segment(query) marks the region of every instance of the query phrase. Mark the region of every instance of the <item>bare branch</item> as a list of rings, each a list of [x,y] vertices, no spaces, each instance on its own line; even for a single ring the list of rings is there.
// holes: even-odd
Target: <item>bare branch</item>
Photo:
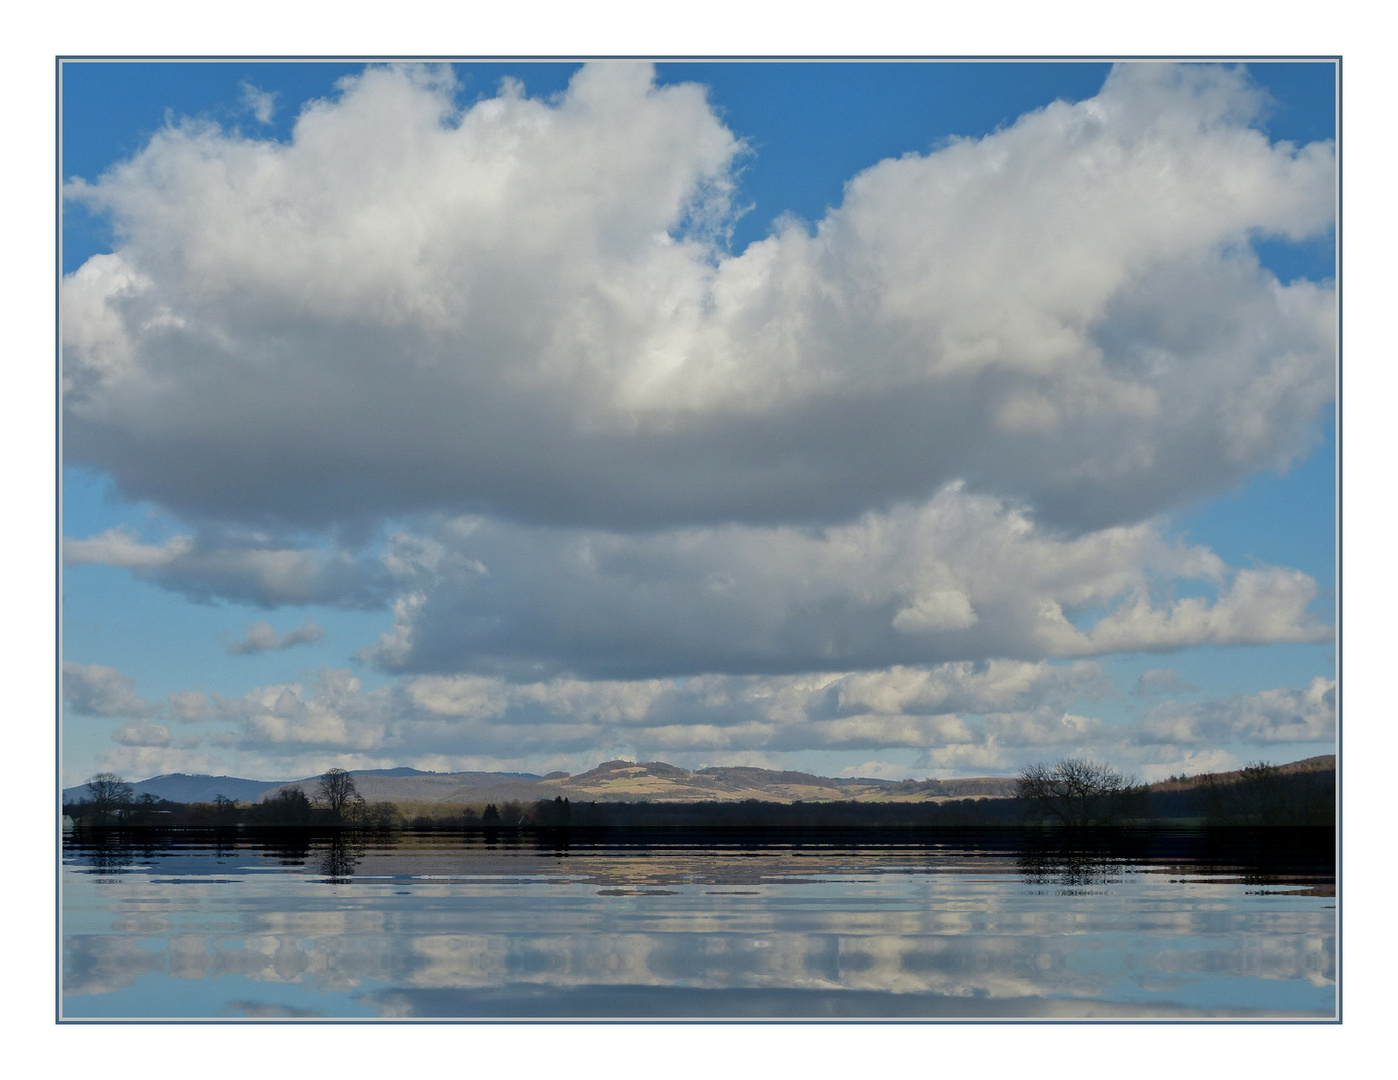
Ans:
[[[1121,819],[1135,790],[1135,780],[1104,764],[1082,759],[1061,759],[1053,764],[1037,763],[1023,768],[1017,780],[1017,797],[1030,803],[1033,811],[1042,820],[1052,820],[1071,828],[1108,824]]]

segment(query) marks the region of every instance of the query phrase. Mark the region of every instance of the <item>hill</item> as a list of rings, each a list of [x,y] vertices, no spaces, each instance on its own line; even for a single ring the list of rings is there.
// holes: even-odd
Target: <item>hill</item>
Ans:
[[[938,801],[972,797],[1000,797],[1013,795],[1014,779],[1001,777],[951,780],[891,780],[868,778],[830,778],[807,773],[742,766],[717,766],[691,771],[662,762],[613,760],[580,774],[557,772],[548,774],[475,772],[437,773],[405,768],[352,771],[358,791],[366,801],[467,803],[516,801],[523,802],[560,797],[583,801],[656,802]],[[210,802],[218,795],[241,802],[259,801],[283,788],[299,787],[311,796],[319,778],[314,776],[287,781],[260,781],[221,776],[168,774],[133,783],[134,792],[181,803]],[[85,785],[63,790],[64,801],[75,801],[86,796]]]
[[[567,798],[573,801],[684,803],[707,802],[939,802],[956,799],[1013,797],[1015,777],[906,780],[825,777],[802,772],[742,766],[714,766],[692,771],[665,763],[612,760],[577,775],[558,772],[548,774],[477,772],[438,773],[402,768],[352,771],[358,791],[368,802],[435,803],[533,802],[542,799]],[[217,794],[243,803],[261,800],[281,789],[296,786],[313,796],[319,777],[313,776],[291,781],[258,781],[230,777],[169,774],[131,784],[137,796],[147,793],[175,802],[212,802]],[[1147,794],[1189,796],[1210,780],[1204,776],[1175,777],[1145,786]],[[1334,772],[1335,755],[1325,755],[1277,766],[1283,775]],[[1210,774],[1213,782],[1227,785],[1241,778],[1241,771]],[[63,790],[65,802],[84,797],[84,785]]]
[[[256,801],[284,785],[285,781],[262,781],[223,776],[195,775],[178,773],[158,776],[131,784],[135,797],[148,794],[157,798],[181,803],[212,802],[218,794],[232,800],[242,802]],[[74,802],[88,797],[86,784],[62,790],[63,802]]]
[[[1148,792],[1160,793],[1193,791],[1210,784],[1234,784],[1246,778],[1244,769],[1230,771],[1174,777],[1144,786]],[[1313,757],[1275,766],[1276,772],[1283,776],[1295,776],[1303,774],[1333,772],[1336,768],[1336,755],[1328,754]]]

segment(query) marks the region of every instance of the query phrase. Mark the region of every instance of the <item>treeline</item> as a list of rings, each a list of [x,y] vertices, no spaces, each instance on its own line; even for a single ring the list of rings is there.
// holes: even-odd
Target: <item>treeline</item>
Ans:
[[[63,813],[79,828],[122,828],[171,827],[223,828],[239,827],[318,828],[345,826],[376,828],[401,827],[408,823],[400,809],[391,802],[362,802],[340,811],[315,804],[297,790],[293,796],[283,792],[261,802],[241,803],[223,797],[209,802],[180,803],[145,795],[131,801],[99,804],[89,801],[63,804]]]

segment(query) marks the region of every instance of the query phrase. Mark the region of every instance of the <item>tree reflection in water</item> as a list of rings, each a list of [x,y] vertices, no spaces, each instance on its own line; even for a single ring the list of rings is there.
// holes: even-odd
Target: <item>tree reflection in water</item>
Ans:
[[[325,846],[317,851],[316,867],[318,872],[323,875],[328,883],[335,884],[347,883],[352,880],[354,871],[363,855],[363,845],[340,834],[334,834],[325,841]]]
[[[304,865],[310,855],[310,841],[304,834],[291,829],[266,836],[262,841],[262,846],[267,856],[275,861],[279,866],[292,867]]]
[[[1017,859],[1017,867],[1028,884],[1043,886],[1053,885],[1065,890],[1083,890],[1119,883],[1127,870],[1121,859],[1101,852],[1082,850],[1060,849],[1024,851]]]
[[[99,830],[93,830],[92,838],[80,854],[85,863],[82,872],[102,877],[112,877],[126,873],[135,861],[135,852],[131,844],[124,838],[114,834],[106,834]]]

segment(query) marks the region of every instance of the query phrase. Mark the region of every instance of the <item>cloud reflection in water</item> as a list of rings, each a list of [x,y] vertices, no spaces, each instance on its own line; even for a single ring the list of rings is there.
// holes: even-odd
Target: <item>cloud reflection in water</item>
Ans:
[[[64,882],[68,924],[97,932],[72,933],[64,942],[65,1015],[131,1015],[131,988],[178,979],[186,1015],[295,1016],[336,1015],[321,1009],[326,995],[348,993],[373,1016],[1043,1016],[1332,1015],[1334,1006],[1334,916],[1324,897],[1258,893],[1236,882],[1142,872],[1129,865],[1089,866],[861,853],[610,853],[564,859],[540,853],[321,848],[295,869],[250,850],[222,860],[217,877],[166,876],[159,852],[99,887],[74,864]],[[254,983],[281,985],[276,1001],[259,1001],[244,989]],[[236,995],[221,987],[239,979]]]

